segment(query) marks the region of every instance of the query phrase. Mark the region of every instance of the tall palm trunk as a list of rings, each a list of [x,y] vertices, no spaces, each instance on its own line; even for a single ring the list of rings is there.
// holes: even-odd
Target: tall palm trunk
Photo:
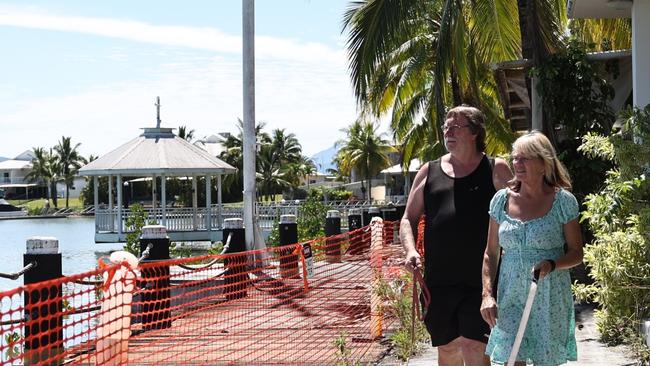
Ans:
[[[517,0],[518,5],[522,54],[523,58],[532,61],[532,68],[537,67],[547,60],[549,55],[549,51],[544,44],[539,31],[536,0]],[[554,128],[552,122],[542,112],[542,131],[549,139],[556,146],[556,138]],[[531,111],[532,109],[532,90],[531,79],[526,72],[526,84],[531,102]]]
[[[58,208],[57,194],[56,189],[56,181],[50,181],[50,194],[53,204],[55,208]]]

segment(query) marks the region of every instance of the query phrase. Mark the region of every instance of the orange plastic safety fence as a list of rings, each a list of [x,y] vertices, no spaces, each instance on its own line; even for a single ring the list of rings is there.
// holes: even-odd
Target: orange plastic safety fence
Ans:
[[[2,309],[2,339],[0,345],[2,364],[50,365],[54,364],[113,365],[199,365],[333,364],[376,361],[385,348],[377,341],[394,325],[395,319],[384,313],[382,300],[373,289],[403,260],[402,248],[395,242],[397,222],[380,222],[351,232],[301,243],[255,251],[141,263],[134,271],[125,265],[111,265],[94,271],[18,288],[0,294]]]
[[[416,249],[421,256],[424,257],[425,246],[424,245],[424,231],[425,227],[426,219],[425,215],[422,215],[418,223],[418,228],[417,233],[418,233],[416,241]]]

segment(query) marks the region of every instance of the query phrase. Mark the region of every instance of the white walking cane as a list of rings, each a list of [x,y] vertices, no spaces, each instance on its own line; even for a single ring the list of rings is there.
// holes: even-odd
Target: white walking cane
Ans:
[[[522,316],[513,346],[510,355],[507,366],[513,366],[516,361],[517,356],[524,334],[534,300],[536,294],[537,288],[537,283],[539,276],[539,270],[533,272],[534,273],[523,312]]]

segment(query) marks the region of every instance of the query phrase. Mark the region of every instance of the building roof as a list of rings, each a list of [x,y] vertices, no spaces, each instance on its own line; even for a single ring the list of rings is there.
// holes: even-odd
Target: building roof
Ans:
[[[84,166],[78,171],[81,176],[96,176],[117,175],[132,176],[153,175],[182,176],[186,175],[227,174],[234,173],[236,169],[202,149],[173,134],[171,128],[144,128],[143,134]]]
[[[0,163],[0,170],[14,170],[27,169],[31,169],[32,166],[31,161],[9,159],[11,160],[5,160],[1,162]]]
[[[632,0],[567,0],[567,13],[569,18],[597,19],[602,18],[630,18],[631,16]]]
[[[381,171],[381,173],[388,174],[402,174],[403,172],[400,164],[397,164],[392,166]],[[409,172],[417,172],[421,166],[422,165],[419,159],[412,159],[409,165]]]

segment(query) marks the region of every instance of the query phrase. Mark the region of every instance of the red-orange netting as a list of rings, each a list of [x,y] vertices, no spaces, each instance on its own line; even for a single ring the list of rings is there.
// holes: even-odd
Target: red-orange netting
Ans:
[[[106,265],[93,271],[26,286],[0,293],[2,338],[0,344],[1,364],[162,365],[209,365],[332,364],[376,361],[387,348],[378,341],[396,324],[373,289],[403,261],[403,254],[396,237],[398,223],[377,221],[369,226],[348,233],[291,245],[241,253],[145,262],[132,269],[125,263]]]

